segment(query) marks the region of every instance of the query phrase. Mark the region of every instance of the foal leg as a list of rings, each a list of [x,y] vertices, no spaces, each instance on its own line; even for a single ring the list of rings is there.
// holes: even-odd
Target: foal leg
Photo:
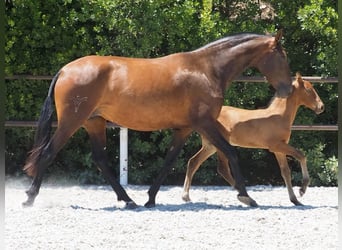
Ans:
[[[118,200],[120,201],[122,200],[126,202],[126,208],[133,209],[137,207],[136,203],[128,196],[126,192],[117,180],[117,179],[112,169],[109,167],[106,150],[106,121],[101,117],[96,117],[91,119],[87,120],[84,126],[87,131],[89,135],[92,147],[92,154],[94,162],[97,164],[107,182],[109,183],[117,195]]]
[[[219,122],[216,120],[207,120],[203,123],[197,124],[196,130],[202,135],[206,137],[215,147],[223,153],[230,162],[229,166],[232,174],[235,180],[234,188],[238,190],[238,199],[243,203],[250,206],[256,207],[257,203],[248,195],[246,189],[243,176],[242,175],[238,163],[237,155],[234,147],[229,144],[225,139],[224,134],[226,131],[225,127]]]
[[[282,177],[286,185],[288,191],[289,197],[291,202],[298,206],[299,205],[303,205],[297,199],[295,195],[292,187],[291,176],[291,172],[287,162],[286,155],[282,153],[274,152],[276,153],[274,153],[278,162],[281,172]]]
[[[269,150],[275,152],[280,152],[286,155],[289,155],[293,157],[300,162],[302,174],[302,185],[299,192],[300,192],[301,197],[305,193],[310,181],[310,179],[307,167],[307,161],[305,155],[300,151],[290,145],[286,143],[283,143],[276,145],[276,147]]]
[[[300,151],[287,144],[289,151],[287,154],[292,156],[300,162],[302,174],[302,185],[299,191],[300,195],[301,196],[305,195],[303,194],[305,193],[310,181],[310,179],[307,167],[307,160],[304,154]]]
[[[199,168],[201,164],[213,154],[216,152],[216,148],[208,141],[204,138],[202,136],[202,146],[200,150],[191,158],[189,159],[184,183],[182,199],[187,202],[190,202],[189,191],[191,185],[192,179],[195,173]]]
[[[233,188],[235,185],[235,181],[231,173],[229,165],[229,161],[228,160],[222,152],[218,151],[217,150],[218,158],[218,164],[217,171]]]
[[[170,171],[176,160],[176,159],[180,152],[186,140],[192,131],[191,129],[175,129],[174,131],[172,140],[171,145],[168,151],[162,168],[158,176],[148,191],[149,199],[145,205],[145,207],[151,208],[150,207],[155,207],[155,199],[156,195],[159,190],[160,186]]]

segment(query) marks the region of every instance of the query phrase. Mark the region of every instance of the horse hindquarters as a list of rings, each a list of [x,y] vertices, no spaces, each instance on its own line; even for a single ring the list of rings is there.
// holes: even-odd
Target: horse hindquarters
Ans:
[[[28,196],[28,200],[22,204],[28,206],[32,205],[39,191],[44,173],[46,169],[53,161],[56,155],[69,139],[82,125],[88,118],[94,108],[96,100],[90,99],[82,104],[81,109],[79,103],[75,103],[75,98],[71,98],[74,93],[76,94],[80,89],[76,84],[68,79],[62,77],[63,71],[61,70],[52,80],[48,94],[43,106],[39,120],[34,148],[24,168],[28,174],[34,177],[33,181],[30,188],[27,192]],[[57,113],[58,125],[56,130],[50,139],[50,134],[52,122],[52,115],[53,111],[52,107],[53,101],[53,94]]]

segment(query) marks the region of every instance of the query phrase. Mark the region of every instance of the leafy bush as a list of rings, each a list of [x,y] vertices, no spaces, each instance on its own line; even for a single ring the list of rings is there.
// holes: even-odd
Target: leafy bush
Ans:
[[[262,18],[263,14],[257,1],[242,0],[226,1],[156,1],[60,0],[35,1],[31,0],[6,1],[5,70],[6,75],[20,74],[53,75],[61,67],[75,58],[91,54],[106,55],[111,54],[135,57],[155,57],[177,52],[191,50],[228,34],[240,32],[275,32],[276,24],[285,28],[284,45],[290,59],[291,68],[295,71],[301,71],[303,75],[336,75],[336,22],[335,3],[329,0],[316,2],[309,0],[299,1],[270,0],[276,14],[274,19]],[[148,132],[129,131],[129,184],[150,184],[159,172],[166,154],[171,137],[171,130]],[[336,162],[333,157],[337,154],[337,137],[335,132],[294,132],[290,143],[307,151],[314,184],[321,185],[335,185],[334,177]],[[59,175],[74,179],[81,183],[104,183],[102,176],[92,162],[90,145],[87,134],[81,129],[71,139],[58,155],[52,166],[48,168],[47,175]],[[36,120],[49,86],[49,81],[7,80],[6,107],[5,120]],[[278,167],[272,154],[262,150],[238,149],[242,170],[249,184],[282,183]],[[34,128],[6,128],[5,134],[6,148],[6,174],[23,175],[21,168],[32,145],[34,136]],[[234,83],[226,93],[225,104],[252,109],[266,106],[274,92],[268,84],[256,84]],[[295,124],[337,124],[337,84],[316,85],[320,95],[326,106],[326,113],[316,116],[306,109],[299,109]],[[165,183],[172,184],[179,184],[183,183],[187,160],[201,147],[198,135],[194,132],[187,142]],[[214,156],[205,162],[194,177],[194,184],[222,184],[226,182],[216,173],[216,157]],[[110,164],[118,175],[119,153],[119,142],[118,129],[107,129],[107,148]],[[319,25],[319,29],[315,29],[315,23],[319,18],[320,13],[329,21]],[[313,7],[320,10],[308,16],[314,18],[312,24],[306,17]],[[309,153],[320,150],[315,147],[319,142],[325,145],[319,154]],[[296,172],[298,168],[297,162],[291,160],[290,165]],[[245,71],[244,75],[255,75],[255,69]]]
[[[307,152],[308,162],[308,167],[311,178],[311,185],[316,186],[337,186],[337,176],[338,162],[335,156],[329,158],[325,160],[323,152],[324,145],[318,144],[315,148]]]
[[[338,170],[338,161],[335,156],[329,157],[327,160],[324,154],[324,145],[320,143],[311,149],[307,151],[306,155],[307,159],[307,164],[310,177],[310,186],[337,186]],[[301,169],[299,163],[296,163],[295,171],[294,169],[293,174],[293,180],[296,185],[300,185],[302,180],[302,176]]]

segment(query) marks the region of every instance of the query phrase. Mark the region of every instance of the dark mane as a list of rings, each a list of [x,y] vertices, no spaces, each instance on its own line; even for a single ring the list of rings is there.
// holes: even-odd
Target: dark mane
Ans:
[[[211,48],[224,45],[228,45],[231,47],[233,47],[239,44],[252,40],[256,38],[263,37],[267,37],[264,35],[249,33],[240,33],[238,34],[237,34],[225,37],[210,43],[199,48],[194,51],[196,51],[204,49]]]

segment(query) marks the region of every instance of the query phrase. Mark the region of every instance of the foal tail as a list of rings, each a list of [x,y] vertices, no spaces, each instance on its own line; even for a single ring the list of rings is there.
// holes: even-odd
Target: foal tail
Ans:
[[[54,77],[51,82],[47,97],[46,98],[43,105],[38,122],[38,125],[35,136],[35,140],[33,148],[30,152],[23,169],[28,175],[34,177],[37,175],[38,169],[37,162],[43,151],[48,144],[51,136],[52,121],[53,115],[52,117],[53,111],[53,94],[56,83],[60,73],[59,71]]]

